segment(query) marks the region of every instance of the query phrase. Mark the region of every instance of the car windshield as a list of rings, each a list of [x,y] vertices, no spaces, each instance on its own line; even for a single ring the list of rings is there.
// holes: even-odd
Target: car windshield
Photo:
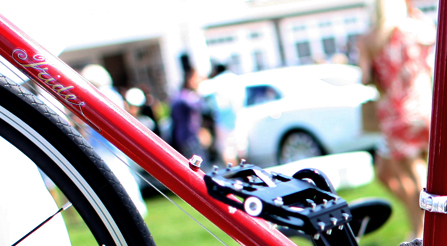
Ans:
[[[246,93],[245,106],[247,107],[272,101],[278,100],[282,98],[282,96],[280,92],[273,87],[268,85],[261,85],[259,86],[254,86],[246,87]]]

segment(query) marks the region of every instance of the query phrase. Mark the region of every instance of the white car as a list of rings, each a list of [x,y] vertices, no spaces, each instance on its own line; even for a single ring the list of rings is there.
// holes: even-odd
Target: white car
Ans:
[[[309,65],[276,69],[241,75],[225,74],[204,82],[200,86],[199,91],[207,98],[215,102],[216,121],[218,128],[226,128],[231,134],[217,141],[226,142],[220,145],[235,149],[239,159],[245,159],[250,163],[264,167],[287,163],[315,156],[361,150],[373,150],[378,142],[381,136],[378,132],[363,132],[362,115],[362,103],[374,99],[378,96],[375,88],[360,84],[361,72],[358,67],[346,65],[324,64],[322,65]]]

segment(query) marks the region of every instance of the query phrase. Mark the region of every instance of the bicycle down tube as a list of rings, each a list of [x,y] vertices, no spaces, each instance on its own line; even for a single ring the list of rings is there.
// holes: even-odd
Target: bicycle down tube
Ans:
[[[75,114],[96,130],[167,187],[224,231],[240,244],[247,245],[295,245],[292,241],[275,229],[268,223],[260,219],[254,218],[240,211],[230,210],[228,206],[210,197],[203,180],[204,174],[201,170],[190,169],[188,160],[131,116],[125,111],[117,107],[101,94],[98,90],[60,60],[41,47],[4,17],[0,15],[0,55],[6,59],[30,78],[60,101]]]
[[[436,50],[435,71],[434,78],[433,99],[432,120],[431,124],[430,141],[428,169],[427,186],[427,192],[435,195],[447,196],[447,183],[445,177],[447,173],[447,140],[446,136],[447,132],[447,97],[446,93],[447,77],[447,29],[447,5],[445,1],[439,0],[438,11],[438,28]],[[447,214],[425,212],[425,217],[423,242],[424,246],[431,246],[444,244],[447,240]]]

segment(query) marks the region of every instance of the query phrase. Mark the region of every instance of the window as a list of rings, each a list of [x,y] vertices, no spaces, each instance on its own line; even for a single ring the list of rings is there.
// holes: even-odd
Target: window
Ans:
[[[278,100],[282,98],[281,94],[273,87],[268,85],[261,85],[259,86],[251,86],[246,88],[246,100],[245,104],[247,107],[265,103],[268,102]]]
[[[302,41],[304,42],[300,42],[296,43],[296,47],[299,59],[301,64],[311,63],[311,53],[310,42],[308,41]]]
[[[350,17],[345,19],[344,18],[344,23],[348,25],[351,24],[355,24],[357,22],[357,18],[355,17]]]
[[[251,32],[249,36],[250,38],[251,39],[256,39],[261,37],[261,33],[257,32],[252,32],[252,34]]]
[[[255,71],[265,70],[264,57],[263,52],[259,50],[253,52],[253,62]]]
[[[297,25],[299,26],[294,26],[293,29],[294,32],[297,32],[306,30],[306,26],[304,25]]]
[[[356,44],[357,40],[360,35],[361,34],[349,34],[347,37],[347,42],[351,44]]]
[[[346,54],[348,58],[348,63],[353,65],[358,64],[358,56],[357,43],[358,37],[361,35],[357,34],[350,34],[347,36],[346,53]]]
[[[138,49],[137,49],[134,54],[135,56],[136,61],[141,61],[145,59],[149,54],[148,49],[142,48]]]
[[[330,56],[336,53],[336,44],[335,39],[334,37],[330,37],[328,38],[324,38],[322,39],[324,52],[326,53],[326,55]]]
[[[221,44],[226,43],[230,43],[235,41],[235,37],[231,36],[225,36],[227,37],[222,37],[210,39],[206,40],[207,45]]]
[[[425,6],[420,8],[421,11],[425,13],[434,12],[438,11],[437,10],[437,6],[435,5],[431,5],[433,6]]]
[[[333,24],[329,21],[324,21],[322,22],[321,22],[317,25],[321,28],[326,28],[331,26]]]
[[[231,53],[229,64],[229,68],[233,73],[240,74],[242,73],[241,66],[241,59],[239,54],[237,54],[233,53],[232,55]]]
[[[214,39],[208,39],[210,40],[206,40],[207,45],[212,45],[216,43],[216,40]]]

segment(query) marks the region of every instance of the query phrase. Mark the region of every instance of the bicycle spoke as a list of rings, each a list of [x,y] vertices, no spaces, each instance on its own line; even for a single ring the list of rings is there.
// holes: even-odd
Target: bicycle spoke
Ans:
[[[11,246],[13,246],[17,245],[25,239],[36,231],[52,219],[58,214],[72,206],[73,205],[69,202],[68,202],[63,206],[55,213],[49,217],[33,229],[20,239]]]

